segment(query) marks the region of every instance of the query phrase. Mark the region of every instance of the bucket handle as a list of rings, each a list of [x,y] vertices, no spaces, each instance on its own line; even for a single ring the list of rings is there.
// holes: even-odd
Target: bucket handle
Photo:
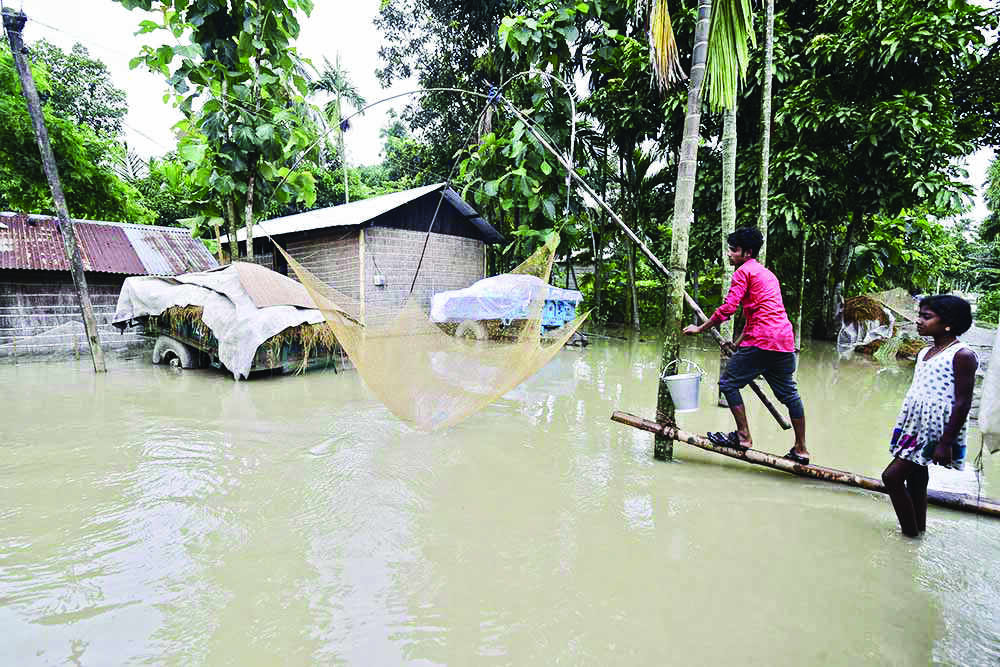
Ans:
[[[706,375],[704,370],[694,362],[686,359],[675,359],[667,364],[663,369],[661,375],[661,379],[669,376],[668,370],[674,365],[678,365],[678,372],[679,370],[679,361],[688,364],[688,370],[690,373],[690,367],[693,367],[699,371],[702,376]]]

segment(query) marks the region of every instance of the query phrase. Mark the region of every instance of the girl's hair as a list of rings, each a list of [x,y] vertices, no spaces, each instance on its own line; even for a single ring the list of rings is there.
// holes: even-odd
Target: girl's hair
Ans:
[[[948,294],[940,294],[923,298],[919,304],[919,308],[925,308],[937,314],[942,321],[951,328],[951,333],[956,336],[966,332],[972,325],[971,305],[960,297]]]
[[[749,227],[742,227],[727,236],[727,244],[733,248],[740,248],[742,251],[750,253],[751,257],[756,257],[763,244],[763,235],[758,229]]]

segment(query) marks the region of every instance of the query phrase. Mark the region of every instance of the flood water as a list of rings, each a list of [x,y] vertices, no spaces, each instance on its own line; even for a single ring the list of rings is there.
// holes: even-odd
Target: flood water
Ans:
[[[366,392],[356,373],[321,372],[235,383],[221,371],[180,371],[149,365],[148,357],[110,360],[110,373],[95,377],[87,360],[0,366],[0,665],[244,664],[391,664],[1000,665],[1000,521],[931,506],[926,536],[913,542],[901,536],[886,496],[794,478],[678,444],[675,464],[652,460],[652,436],[608,420],[614,409],[653,416],[659,344],[594,338],[589,348],[564,350],[540,373],[469,421],[442,433],[418,434],[399,422]],[[816,342],[803,353],[800,377],[814,462],[877,477],[888,461],[887,439],[912,373],[908,365],[889,371],[864,358],[838,363],[833,348]],[[713,407],[718,354],[707,347],[686,352],[710,371],[700,411],[680,417],[686,431],[730,430],[728,411]],[[792,443],[747,391],[756,447],[780,454]],[[976,474],[932,470],[931,486],[977,493]],[[1000,456],[986,456],[982,494],[1000,497]],[[969,450],[979,451],[978,433],[972,431]]]

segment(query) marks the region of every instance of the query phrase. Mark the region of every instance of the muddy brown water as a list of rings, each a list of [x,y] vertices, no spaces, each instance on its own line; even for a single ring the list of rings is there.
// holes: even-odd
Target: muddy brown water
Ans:
[[[94,376],[86,360],[0,366],[0,665],[232,664],[705,664],[996,665],[1000,657],[1000,521],[931,507],[926,536],[914,542],[901,537],[885,496],[802,480],[677,444],[675,464],[653,461],[651,435],[608,421],[614,409],[653,415],[659,344],[594,338],[588,349],[563,351],[546,369],[472,419],[443,433],[420,434],[400,423],[366,392],[356,373],[321,372],[240,382],[216,371],[181,371],[148,365],[149,354],[111,360],[107,376]],[[888,461],[887,438],[912,372],[908,364],[889,370],[863,358],[839,363],[831,347],[816,343],[804,352],[799,375],[815,462],[877,477]],[[699,412],[681,417],[691,431],[728,428],[728,412],[712,407],[717,358],[707,347],[685,352],[709,371]],[[756,447],[781,454],[791,442],[747,393]],[[977,493],[976,474],[933,470],[932,487]],[[1000,457],[987,455],[982,494],[1000,497]]]

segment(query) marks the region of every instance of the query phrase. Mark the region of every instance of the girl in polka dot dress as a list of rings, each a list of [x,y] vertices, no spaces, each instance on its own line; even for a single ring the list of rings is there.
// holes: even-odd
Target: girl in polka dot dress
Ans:
[[[971,405],[978,360],[974,352],[956,337],[972,327],[971,306],[961,298],[951,295],[938,295],[925,298],[920,303],[916,329],[920,335],[933,337],[934,344],[921,350],[918,355],[912,383],[905,397],[891,439],[890,452],[894,458],[884,471],[882,477],[904,535],[915,538],[926,529],[928,463],[959,469],[963,469],[966,450],[966,421]]]

